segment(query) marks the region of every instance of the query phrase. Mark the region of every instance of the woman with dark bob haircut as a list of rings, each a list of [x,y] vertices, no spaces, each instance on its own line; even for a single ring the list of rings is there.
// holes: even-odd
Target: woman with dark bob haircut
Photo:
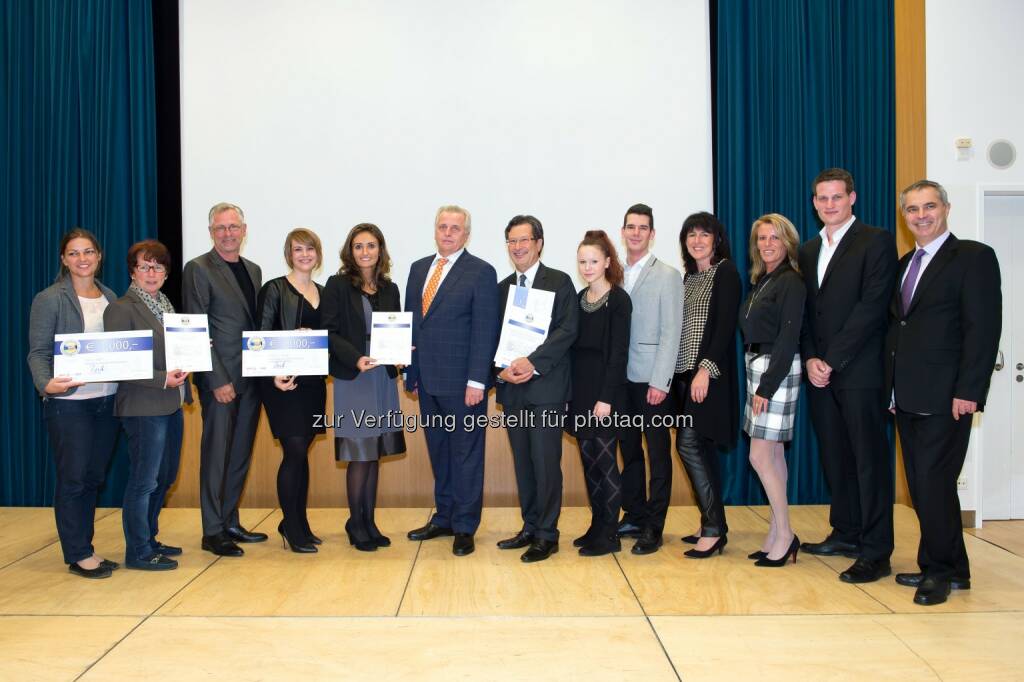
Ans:
[[[728,541],[717,449],[730,446],[734,441],[738,429],[739,415],[734,346],[741,287],[738,271],[730,258],[728,239],[719,220],[710,213],[701,212],[690,215],[684,222],[679,237],[685,269],[684,288],[683,328],[673,384],[674,397],[681,418],[677,434],[676,447],[692,485],[701,516],[701,526],[698,532],[682,539],[696,547],[684,553],[689,558],[707,558],[722,551]]]

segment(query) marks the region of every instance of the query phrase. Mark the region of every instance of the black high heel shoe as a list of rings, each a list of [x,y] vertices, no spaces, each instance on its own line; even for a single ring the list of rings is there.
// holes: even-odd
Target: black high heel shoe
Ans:
[[[700,536],[696,535],[688,535],[682,537],[681,540],[683,543],[695,545],[699,542]]]
[[[378,550],[378,543],[367,535],[359,537],[353,532],[352,519],[350,518],[345,525],[345,530],[349,540],[350,544],[360,551],[370,552]]]
[[[780,559],[771,559],[766,556],[756,561],[754,565],[760,567],[783,567],[786,563],[791,555],[795,565],[800,545],[800,540],[794,533],[794,537],[786,553]]]
[[[317,547],[310,543],[302,544],[294,543],[288,538],[282,521],[278,527],[278,531],[281,535],[282,538],[283,548],[290,548],[292,552],[299,553],[317,553],[318,551]]]
[[[727,543],[727,536],[722,534],[709,549],[705,550],[692,549],[684,552],[684,556],[697,559],[703,559],[711,557],[716,551],[721,555]]]
[[[759,560],[767,557],[767,551],[759,550],[752,553],[748,554],[747,558],[751,560]]]
[[[388,547],[391,545],[391,541],[389,537],[382,534],[375,524],[372,520],[368,526],[368,532],[371,541],[375,542],[378,547]]]

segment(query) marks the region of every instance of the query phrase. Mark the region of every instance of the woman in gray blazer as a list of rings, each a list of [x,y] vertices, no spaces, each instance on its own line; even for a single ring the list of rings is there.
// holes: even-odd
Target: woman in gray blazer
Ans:
[[[183,553],[181,549],[157,541],[158,517],[167,492],[177,477],[183,431],[183,403],[192,401],[186,373],[178,368],[166,368],[163,317],[164,313],[174,313],[174,307],[160,290],[167,278],[171,263],[170,253],[163,244],[155,240],[146,240],[130,246],[127,259],[132,282],[127,292],[104,311],[104,323],[107,331],[153,330],[153,378],[120,382],[117,393],[115,413],[121,420],[129,445],[129,476],[123,500],[122,517],[126,543],[125,566],[141,570],[166,570],[177,568],[177,561],[169,557]]]
[[[95,278],[102,260],[102,252],[95,235],[82,228],[72,228],[60,241],[61,268],[56,282],[34,297],[30,312],[28,365],[37,391],[43,399],[43,410],[56,467],[56,486],[54,496],[54,512],[64,560],[72,573],[87,578],[107,578],[119,565],[96,554],[92,542],[98,489],[103,483],[117,433],[117,422],[113,415],[114,399],[118,384],[81,382],[53,374],[54,335],[59,334],[103,331],[103,311],[117,296]]]

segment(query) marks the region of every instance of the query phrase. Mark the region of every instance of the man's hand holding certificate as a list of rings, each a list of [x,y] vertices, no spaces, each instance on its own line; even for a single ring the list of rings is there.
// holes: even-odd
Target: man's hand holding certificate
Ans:
[[[291,331],[242,331],[242,377],[271,376],[324,376],[328,374],[328,332],[324,330],[310,330],[303,329]]]
[[[370,356],[379,365],[399,365],[406,366],[411,364],[412,334],[412,312],[373,312],[371,321]]]
[[[510,369],[513,374],[523,376],[523,382],[533,375],[532,365],[526,366],[529,362],[526,358],[546,340],[551,320],[555,296],[554,292],[511,285],[504,314],[500,338],[494,361],[496,366]]]
[[[151,379],[153,375],[153,361],[152,354],[153,342],[151,330],[69,334],[59,334],[54,336],[54,362],[53,369],[55,377],[70,377],[74,382],[113,382],[140,379]]]
[[[177,368],[186,373],[212,371],[211,348],[207,315],[203,314],[186,314],[164,313],[163,318],[165,337],[165,350],[166,368],[171,369]]]

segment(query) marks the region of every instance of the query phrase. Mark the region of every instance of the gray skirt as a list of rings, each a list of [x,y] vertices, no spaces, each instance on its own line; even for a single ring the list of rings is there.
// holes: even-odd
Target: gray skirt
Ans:
[[[361,373],[351,380],[333,378],[335,452],[337,461],[374,461],[385,455],[399,454],[406,451],[396,381],[388,376],[386,367],[380,366]]]
[[[795,353],[788,373],[768,403],[767,409],[756,417],[753,416],[753,397],[770,362],[770,354],[762,355],[746,352],[745,356],[747,396],[745,409],[743,430],[751,437],[770,441],[789,442],[793,437],[795,417],[802,373],[800,355]]]

